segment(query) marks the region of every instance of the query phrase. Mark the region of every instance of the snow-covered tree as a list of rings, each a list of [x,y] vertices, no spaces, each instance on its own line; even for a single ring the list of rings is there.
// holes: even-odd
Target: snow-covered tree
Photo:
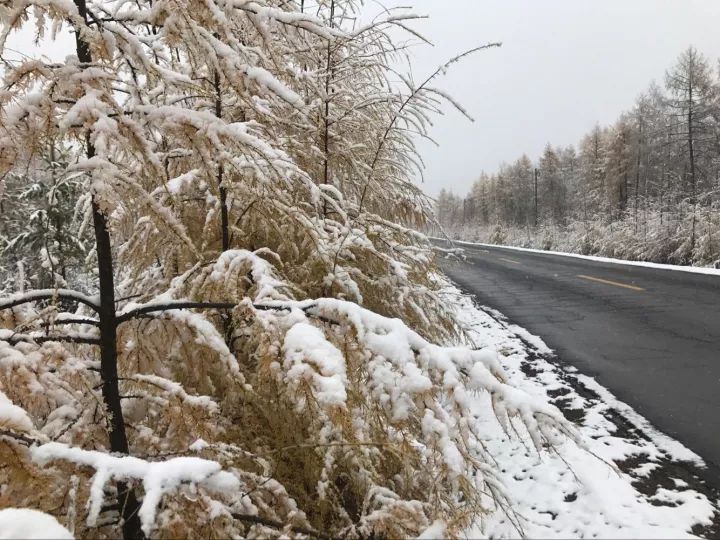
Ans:
[[[18,176],[52,140],[70,154],[54,173],[60,181],[81,182],[73,206],[94,234],[94,255],[84,291],[59,286],[17,291],[0,299],[0,449],[9,466],[0,472],[2,506],[27,506],[61,516],[60,523],[79,536],[140,538],[150,536],[222,536],[409,537],[441,519],[453,536],[506,500],[468,405],[471,394],[482,391],[509,433],[524,425],[538,449],[557,441],[558,433],[575,436],[557,409],[535,401],[508,385],[492,351],[434,345],[460,339],[443,300],[428,240],[409,226],[423,224],[431,213],[428,201],[410,181],[417,158],[412,137],[425,135],[430,116],[448,96],[431,85],[447,64],[419,84],[405,76],[402,89],[392,83],[393,27],[403,28],[412,15],[389,13],[361,28],[353,24],[354,3],[331,0],[308,10],[303,2],[163,0],[128,2],[15,0],[0,3],[4,22],[0,51],[10,31],[34,21],[39,33],[73,29],[77,49],[60,64],[31,58],[7,69],[0,94],[0,176]]]
[[[698,188],[703,189],[708,170],[704,166],[707,161],[709,149],[718,152],[717,124],[713,108],[717,106],[717,89],[709,63],[695,48],[691,47],[681,54],[675,67],[666,73],[666,86],[670,94],[669,105],[671,109],[671,136],[681,142],[683,148],[682,163],[684,167],[683,176],[687,179],[689,203],[692,208],[692,227],[690,243],[690,250],[694,249],[696,238],[696,209],[698,201]]]
[[[539,197],[540,215],[545,217],[545,219],[555,224],[560,224],[564,223],[567,211],[566,192],[567,188],[563,181],[561,163],[557,150],[548,144],[545,148],[542,156],[539,161]]]
[[[622,114],[610,127],[595,126],[579,143],[575,152],[572,147],[559,151],[550,145],[532,167],[539,169],[539,208],[543,223],[531,231],[522,224],[534,221],[534,209],[524,204],[529,198],[523,184],[507,181],[509,168],[501,164],[496,173],[476,182],[466,200],[472,200],[475,208],[484,205],[483,213],[477,213],[475,231],[445,221],[441,224],[476,239],[517,242],[528,247],[540,247],[626,258],[685,264],[720,264],[720,251],[717,207],[720,182],[720,81],[705,57],[693,47],[681,54],[675,66],[666,73],[664,88],[654,83],[637,98],[631,110]],[[479,191],[483,193],[483,203],[476,202]]]
[[[611,128],[607,135],[607,142],[605,150],[605,163],[603,168],[605,172],[605,178],[606,198],[610,205],[610,210],[618,220],[627,208],[629,197],[630,185],[636,154],[633,150],[634,140],[632,126],[628,118],[623,117]]]
[[[1,181],[0,212],[3,216],[0,226],[0,290],[7,290],[14,285],[21,288],[27,283],[38,288],[67,286],[68,282],[80,287],[84,268],[84,258],[87,253],[87,239],[81,230],[81,224],[74,206],[79,196],[80,183],[74,177],[62,177],[56,173],[67,166],[67,151],[56,147],[51,143],[48,149],[29,163],[27,169],[6,175]]]

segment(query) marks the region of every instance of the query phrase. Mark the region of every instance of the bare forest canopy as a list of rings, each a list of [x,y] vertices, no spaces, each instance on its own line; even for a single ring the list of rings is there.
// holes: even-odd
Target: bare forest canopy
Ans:
[[[466,196],[458,196],[444,189],[437,199],[436,210],[439,221],[451,233],[463,238],[642,260],[683,264],[710,264],[720,259],[720,81],[717,64],[693,48],[688,48],[667,72],[662,86],[653,83],[613,125],[607,127],[595,126],[576,146],[558,147],[548,144],[540,158],[534,163],[525,154],[512,164],[506,164],[493,174],[483,173]]]

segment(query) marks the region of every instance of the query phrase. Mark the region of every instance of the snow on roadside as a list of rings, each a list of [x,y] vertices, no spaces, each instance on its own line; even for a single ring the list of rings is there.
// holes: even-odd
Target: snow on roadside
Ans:
[[[499,510],[484,520],[482,532],[479,528],[468,531],[468,537],[515,538],[520,534],[513,522],[520,521],[525,538],[682,538],[695,537],[691,532],[706,534],[714,524],[717,508],[709,498],[714,497],[711,490],[695,488],[699,481],[692,473],[704,465],[699,457],[675,441],[653,429],[643,418],[594,381],[554,362],[551,351],[539,338],[508,322],[497,311],[476,307],[472,298],[453,286],[444,290],[449,302],[458,306],[458,316],[475,348],[489,347],[495,350],[512,383],[529,394],[553,402],[575,423],[587,442],[589,452],[568,441],[552,452],[537,454],[529,440],[506,436],[488,411],[487,396],[477,397],[474,414],[487,434],[485,443],[490,454],[495,458],[517,515],[510,518]],[[647,480],[653,472],[665,475],[677,473],[677,478],[666,477],[662,487],[648,489]]]
[[[487,248],[498,248],[516,251],[568,257],[589,260],[597,262],[622,265],[637,266],[656,269],[677,271],[700,274],[720,276],[720,269],[708,267],[694,266],[685,266],[638,261],[625,260],[606,257],[585,255],[574,253],[535,249],[511,246],[472,242],[457,240],[452,240],[453,244],[472,247]],[[435,240],[447,241],[444,238],[432,238]]]

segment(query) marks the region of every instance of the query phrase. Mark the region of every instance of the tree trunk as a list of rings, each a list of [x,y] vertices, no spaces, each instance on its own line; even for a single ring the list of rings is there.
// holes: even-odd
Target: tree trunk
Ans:
[[[221,226],[222,252],[228,251],[230,245],[229,226],[227,199],[227,190],[223,183],[224,177],[224,169],[222,164],[218,164],[217,181],[220,196],[221,214]],[[215,114],[218,118],[222,118],[222,104],[219,72],[215,71],[214,76],[215,104]]]
[[[639,124],[639,134],[637,148],[636,168],[634,192],[634,228],[636,235],[638,228],[638,212],[639,194],[640,172],[641,160],[642,138],[642,123]]]
[[[538,170],[536,167],[534,170],[534,225],[536,229],[538,226]]]
[[[99,281],[100,299],[99,311],[100,349],[101,358],[100,367],[103,400],[109,414],[109,435],[110,451],[116,453],[129,454],[129,447],[125,427],[118,382],[117,359],[117,324],[115,311],[114,271],[110,237],[105,216],[93,194],[92,207]],[[117,482],[116,486],[119,506],[121,510],[123,538],[127,540],[144,539],[138,514],[139,505],[133,489],[122,482]],[[77,54],[79,61],[85,64],[91,63],[92,59],[89,46],[81,34],[81,28],[75,28]],[[87,13],[85,0],[74,0],[81,18],[86,21]],[[89,160],[95,156],[95,149],[88,134],[86,138],[86,153]]]
[[[694,91],[692,78],[692,74],[690,74],[688,89],[688,143],[691,189],[692,222],[691,243],[691,251],[693,251],[695,246],[696,232],[696,185],[695,164],[694,147],[693,124],[693,93]]]
[[[332,74],[332,57],[331,40],[328,40],[327,47],[326,73],[325,80],[324,127],[323,137],[324,149],[324,184],[330,184],[329,151],[329,129],[330,93]],[[332,29],[333,24],[335,5],[335,0],[331,0],[330,7],[330,19],[329,24]],[[325,216],[327,212],[327,204],[324,200],[323,207],[323,215]]]

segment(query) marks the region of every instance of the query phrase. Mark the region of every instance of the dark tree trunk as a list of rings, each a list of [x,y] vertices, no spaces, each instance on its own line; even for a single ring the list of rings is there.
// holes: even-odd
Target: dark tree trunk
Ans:
[[[690,171],[691,191],[692,221],[691,244],[691,250],[694,250],[696,237],[696,178],[694,148],[693,117],[693,94],[694,90],[692,78],[692,74],[690,74],[690,79],[688,89],[688,113],[687,117],[688,125],[688,146]]]
[[[217,181],[220,196],[221,214],[221,224],[222,252],[228,251],[230,245],[229,222],[227,200],[227,190],[224,184],[224,169],[222,164],[218,164]],[[222,101],[219,72],[215,71],[214,78],[215,102],[215,114],[218,118],[222,118]]]
[[[110,449],[113,453],[129,454],[129,447],[125,427],[118,382],[117,359],[117,322],[115,312],[114,274],[111,241],[105,216],[93,194],[92,203],[93,221],[95,234],[100,296],[99,317],[102,391],[104,403],[110,416],[108,425]],[[144,538],[138,513],[139,505],[133,489],[122,482],[117,482],[116,486],[119,506],[121,510],[123,539],[132,540]],[[77,56],[81,63],[88,64],[92,61],[89,47],[81,34],[81,28],[75,28]],[[85,0],[74,0],[81,18],[87,21],[87,12]],[[86,151],[88,159],[95,156],[95,149],[87,135],[86,140]]]
[[[332,54],[331,41],[328,39],[327,48],[325,87],[324,122],[324,135],[323,139],[324,147],[324,183],[328,185],[330,181],[329,146],[329,141],[330,135],[329,131],[330,123],[329,115],[330,111],[330,94],[332,74]],[[332,28],[333,24],[335,5],[335,0],[331,0],[330,9],[330,27]],[[323,201],[323,215],[326,216],[327,212],[327,202]]]
[[[639,124],[639,134],[637,146],[636,167],[634,194],[634,207],[633,211],[634,215],[634,227],[635,233],[637,233],[638,223],[638,212],[639,192],[641,159],[642,141],[642,123]]]
[[[534,170],[534,225],[536,229],[538,226],[538,170],[536,167]]]

